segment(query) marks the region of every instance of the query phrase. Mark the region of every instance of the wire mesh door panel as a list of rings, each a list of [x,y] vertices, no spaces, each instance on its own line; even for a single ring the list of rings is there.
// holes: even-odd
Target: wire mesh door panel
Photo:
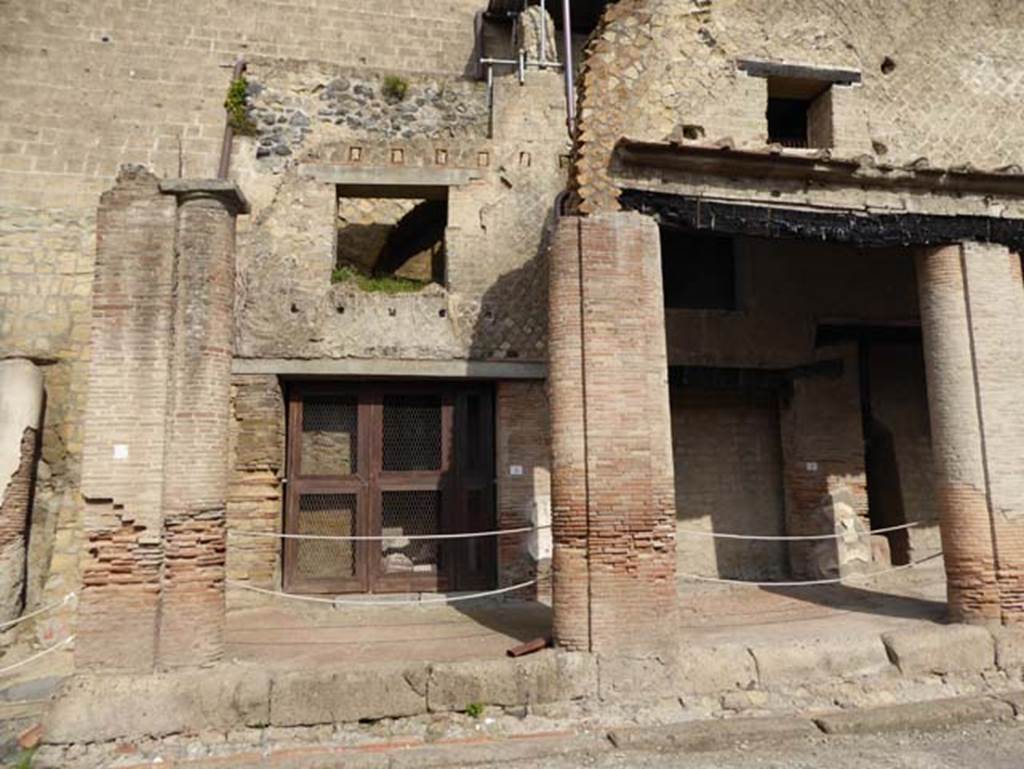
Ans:
[[[372,454],[375,460],[374,485],[380,492],[373,495],[371,526],[378,529],[384,537],[371,564],[371,581],[375,592],[443,590],[450,582],[450,543],[444,540],[415,538],[452,531],[450,518],[452,429],[452,398],[445,390],[408,388],[378,393],[375,404],[379,418],[378,442]]]
[[[368,533],[367,454],[365,437],[369,428],[369,409],[361,403],[358,391],[310,386],[294,389],[289,401],[288,479],[285,531],[289,536],[284,545],[284,586],[286,590],[317,593],[363,591],[368,583],[364,542],[342,538],[364,536]]]

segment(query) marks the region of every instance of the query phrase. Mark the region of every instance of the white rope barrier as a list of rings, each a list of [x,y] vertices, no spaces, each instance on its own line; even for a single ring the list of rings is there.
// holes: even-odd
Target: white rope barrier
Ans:
[[[70,644],[75,640],[75,636],[72,635],[53,645],[25,659],[6,667],[0,669],[0,675],[4,675],[22,667],[54,651]]]
[[[506,535],[537,531],[551,528],[550,524],[545,525],[474,532],[421,535],[404,534],[384,535],[358,535],[346,536],[303,534],[295,534],[275,532],[264,532],[241,529],[228,529],[230,534],[252,537],[266,537],[282,539],[310,540],[323,541],[382,541],[405,540],[447,540]]]
[[[813,580],[791,581],[752,581],[704,576],[700,575],[686,574],[678,575],[682,578],[697,581],[721,584],[742,585],[760,587],[792,587],[837,584],[854,579],[870,579],[912,568],[940,557],[944,554],[939,552],[913,562],[881,571],[871,573],[855,574],[844,577]]]
[[[10,621],[0,623],[0,631],[4,631],[18,624],[31,618],[50,611],[65,605],[76,595],[72,592],[65,595],[63,599],[52,603],[48,605]]]
[[[416,600],[408,599],[385,599],[381,600],[361,599],[324,598],[315,596],[297,595],[258,587],[231,580],[224,581],[228,586],[272,596],[307,602],[328,604],[336,606],[398,606],[432,604],[446,604],[494,596],[510,592],[536,584],[537,580],[533,579],[514,585],[494,590],[463,595],[430,597]]]
[[[848,536],[859,537],[879,534],[913,528],[927,522],[915,521],[909,523],[860,532],[853,531],[814,535],[749,535],[730,533],[721,533],[688,528],[677,528],[677,533],[703,537],[742,540],[777,541],[802,541],[840,539]]]

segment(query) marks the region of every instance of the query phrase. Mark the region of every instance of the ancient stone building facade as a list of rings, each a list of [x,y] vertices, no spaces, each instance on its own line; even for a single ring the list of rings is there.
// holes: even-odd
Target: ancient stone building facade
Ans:
[[[896,11],[885,3],[632,0],[574,3],[578,18],[566,39],[561,14],[510,2],[248,3],[226,8],[191,2],[134,7],[18,0],[0,6],[0,74],[0,371],[19,380],[2,428],[0,545],[19,575],[0,597],[0,619],[77,591],[75,666],[138,671],[211,663],[221,657],[224,613],[267,598],[257,591],[310,594],[503,590],[552,602],[554,640],[570,650],[644,655],[670,644],[680,575],[742,580],[829,579],[889,569],[944,551],[953,618],[1011,623],[1024,616],[1024,487],[1021,483],[1024,353],[1022,133],[1007,123],[1022,95],[1016,55],[1024,36],[1024,14],[1012,4],[986,0]],[[422,535],[538,527],[535,533],[447,545],[423,542]],[[563,68],[567,59],[578,69],[570,139]],[[226,98],[232,127],[223,153]]]

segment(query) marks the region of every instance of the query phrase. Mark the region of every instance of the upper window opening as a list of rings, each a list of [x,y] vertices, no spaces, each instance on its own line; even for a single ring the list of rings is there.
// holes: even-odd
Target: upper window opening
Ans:
[[[809,79],[769,77],[767,81],[768,94],[767,107],[768,141],[792,148],[814,148],[831,147],[833,143],[832,128],[832,92],[830,83]]]
[[[337,281],[355,278],[365,287],[372,287],[382,280],[389,281],[388,289],[400,287],[412,289],[432,283],[444,284],[445,278],[445,232],[448,216],[448,187],[423,187],[342,185],[338,187],[336,268],[333,277]]]
[[[703,232],[692,232],[670,227],[660,227],[663,287],[666,308],[737,310],[738,306],[734,238]]]

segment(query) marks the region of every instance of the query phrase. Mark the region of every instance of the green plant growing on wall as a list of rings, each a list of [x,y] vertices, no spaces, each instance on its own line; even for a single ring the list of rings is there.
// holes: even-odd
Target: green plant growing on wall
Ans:
[[[465,709],[465,713],[470,717],[476,719],[480,718],[483,714],[484,710],[484,705],[478,702],[468,703]]]
[[[420,290],[426,285],[424,282],[396,276],[386,275],[375,276],[365,274],[349,266],[341,266],[332,271],[331,280],[332,284],[349,282],[353,283],[361,290],[366,292],[391,294],[415,292]]]
[[[258,130],[257,126],[249,117],[247,113],[247,96],[248,82],[243,75],[231,81],[224,104],[227,114],[228,123],[236,134],[250,136],[257,134]]]
[[[409,83],[401,77],[393,75],[384,76],[382,87],[383,94],[388,100],[395,101],[403,101],[408,93]]]

